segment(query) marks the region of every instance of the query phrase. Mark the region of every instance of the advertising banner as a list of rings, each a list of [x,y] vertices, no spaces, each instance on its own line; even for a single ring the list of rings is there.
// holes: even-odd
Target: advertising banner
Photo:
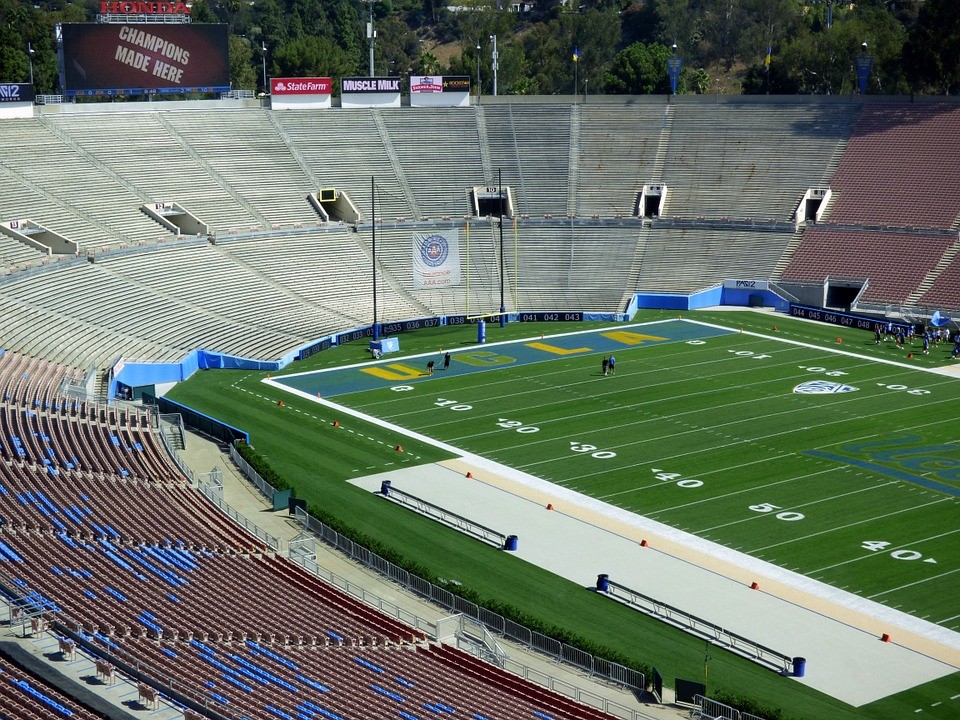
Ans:
[[[442,232],[413,234],[413,279],[415,289],[435,289],[456,286],[461,284],[461,270],[459,252],[459,233],[457,229],[450,229]]]
[[[341,108],[400,107],[400,95],[401,77],[347,77],[341,79]]]
[[[679,80],[683,64],[683,58],[677,57],[669,57],[666,61],[667,70],[672,94],[676,94]]]
[[[270,78],[270,89],[271,95],[329,95],[332,91],[332,79],[328,77],[307,77],[303,78]]]
[[[186,3],[178,0],[167,1],[121,0],[100,0],[100,14],[139,15],[181,15],[186,16],[191,14],[191,9]]]
[[[227,92],[230,88],[228,46],[228,26],[224,24],[182,24],[148,23],[144,24],[65,24],[61,26],[64,63],[63,85],[67,96],[207,92]]]
[[[443,92],[443,80],[442,76],[410,76],[410,91],[411,95],[426,93],[439,93]]]
[[[328,77],[308,77],[303,78],[270,78],[270,100],[271,108],[277,110],[303,110],[326,109],[332,107],[332,79]]]
[[[723,281],[723,287],[729,289],[752,290],[769,290],[769,283],[767,281],[732,279],[728,279]]]
[[[469,77],[453,76],[410,76],[410,104],[415,107],[462,106],[469,106],[469,99],[470,81]]]
[[[341,91],[343,95],[362,93],[399,93],[401,77],[350,77],[341,79]]]
[[[33,102],[35,98],[34,87],[31,83],[0,83],[0,103],[10,103]]]
[[[790,315],[800,318],[837,325],[871,331],[879,327],[883,331],[896,331],[901,329],[907,332],[911,327],[909,323],[888,321],[884,318],[873,318],[842,313],[814,307],[790,304]]]

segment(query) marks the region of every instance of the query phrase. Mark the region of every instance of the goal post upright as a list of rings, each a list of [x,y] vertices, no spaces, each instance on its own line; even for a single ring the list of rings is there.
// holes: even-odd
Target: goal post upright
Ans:
[[[507,321],[505,302],[504,251],[503,242],[503,205],[504,201],[502,183],[502,170],[498,167],[498,192],[499,200],[498,204],[499,246],[500,274],[500,328],[506,327]]]

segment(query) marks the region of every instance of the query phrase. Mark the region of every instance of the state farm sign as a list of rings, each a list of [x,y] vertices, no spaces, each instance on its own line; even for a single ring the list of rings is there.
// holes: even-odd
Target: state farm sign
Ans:
[[[320,78],[271,78],[270,82],[271,88],[271,95],[329,95],[332,91],[332,79],[328,77]]]

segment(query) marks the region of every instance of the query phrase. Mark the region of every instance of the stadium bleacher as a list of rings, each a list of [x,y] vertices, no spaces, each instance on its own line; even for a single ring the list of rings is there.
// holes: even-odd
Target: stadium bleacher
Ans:
[[[322,708],[333,717],[362,720],[407,701],[415,708],[469,708],[476,717],[527,718],[541,712],[559,720],[611,717],[472,660],[462,652],[424,644],[427,636],[319,579],[270,549],[224,516],[181,479],[152,432],[150,415],[142,410],[110,408],[71,401],[58,394],[59,383],[78,375],[74,369],[8,351],[0,356],[0,451],[0,588],[15,617],[41,618],[38,629],[55,620],[99,645],[108,658],[132,661],[148,678],[169,688],[172,677],[189,698],[215,708],[223,717],[259,720]],[[72,717],[87,718],[84,709],[33,677],[24,686],[16,669],[0,658],[0,671],[15,687],[0,682],[0,708],[21,718],[50,717],[49,708],[78,708]]]
[[[616,103],[498,102],[466,109],[392,109],[273,113],[260,109],[138,113],[138,134],[121,132],[129,118],[115,112],[49,115],[4,122],[0,140],[0,221],[27,217],[78,243],[84,260],[59,261],[0,237],[0,340],[6,352],[0,359],[0,571],[18,591],[7,595],[23,612],[57,612],[107,647],[149,661],[160,677],[175,677],[230,717],[271,718],[318,712],[308,702],[350,720],[378,711],[396,715],[398,696],[436,714],[455,706],[477,718],[602,717],[442,646],[327,587],[225,519],[180,478],[144,413],[64,400],[59,385],[118,358],[173,362],[197,347],[249,358],[273,359],[329,333],[370,323],[371,217],[377,215],[381,321],[495,309],[499,304],[499,237],[494,223],[471,223],[469,289],[419,290],[413,287],[410,234],[464,218],[468,187],[494,183],[498,172],[513,191],[517,213],[516,244],[509,218],[504,228],[507,304],[520,310],[621,310],[634,291],[688,292],[734,277],[822,282],[829,275],[869,280],[864,300],[959,306],[956,228],[960,215],[960,110],[940,104],[910,106],[835,99],[793,101],[702,99]],[[175,236],[138,212],[140,203],[178,202],[210,225],[215,236],[166,246]],[[361,224],[321,227],[305,196],[321,186],[346,190],[365,218]],[[837,196],[821,224],[783,230],[804,191],[829,185]],[[692,219],[685,225],[631,218],[639,191],[650,181],[669,186],[666,215]],[[19,710],[2,682],[0,705],[19,717],[44,716],[42,707]],[[745,230],[739,219],[770,226]],[[296,699],[284,683],[303,690]]]
[[[0,282],[0,306],[7,310],[6,338],[10,347],[80,365],[108,362],[121,353],[137,359],[170,361],[198,347],[243,357],[274,359],[327,333],[368,323],[373,311],[368,269],[372,250],[369,219],[379,221],[380,319],[386,321],[499,306],[498,229],[472,224],[470,289],[414,289],[410,265],[410,234],[421,217],[448,227],[468,213],[468,188],[494,182],[498,171],[514,192],[518,267],[506,261],[506,283],[519,310],[620,310],[633,291],[684,292],[711,286],[730,276],[820,282],[827,274],[812,266],[824,227],[847,234],[830,236],[859,244],[850,231],[876,232],[889,224],[878,246],[903,240],[890,234],[898,226],[945,231],[958,223],[960,111],[946,104],[906,105],[821,99],[684,98],[682,102],[494,103],[470,108],[352,109],[326,113],[267,112],[259,109],[139,113],[137,136],[122,146],[109,142],[124,121],[117,113],[63,113],[7,122],[1,146],[10,150],[1,164],[0,217],[31,217],[98,256],[96,266],[63,264],[3,237],[4,282]],[[901,262],[925,287],[892,286],[883,275],[890,261],[863,268],[837,257],[833,275],[873,275],[865,298],[879,302],[950,300],[942,240],[927,239]],[[217,248],[155,244],[175,237],[137,211],[138,202],[178,202],[212,225]],[[317,229],[318,217],[304,198],[323,186],[347,191],[366,222]],[[820,226],[790,234],[784,228],[807,188],[830,186],[835,196]],[[642,185],[660,181],[668,187],[664,216],[631,230],[614,218],[631,219]],[[41,263],[40,278],[20,281],[19,270]],[[141,244],[136,255],[108,257],[107,250]],[[742,222],[770,225],[765,233],[742,228]],[[107,189],[95,200],[82,189],[91,185]],[[515,232],[511,223],[504,234],[508,256]],[[370,204],[370,174],[376,181],[376,207]],[[56,321],[65,329],[56,339],[49,330]],[[128,163],[130,151],[151,162]],[[188,263],[199,278],[178,271]]]
[[[915,289],[921,284],[949,249],[957,243],[952,235],[918,235],[902,233],[841,230],[825,227],[807,228],[803,241],[783,273],[783,279],[800,282],[821,282],[828,276],[859,280],[869,280],[862,299],[866,301],[904,303]]]
[[[139,113],[137,117],[137,133],[125,133],[123,143],[116,142],[115,132],[97,114],[65,116],[56,120],[59,136],[81,151],[95,156],[105,169],[135,186],[152,202],[164,202],[172,197],[213,228],[244,227],[259,224],[262,220],[249,212],[242,203],[213,177],[203,158],[192,152],[188,145],[165,126],[160,113]],[[144,172],[144,168],[130,162],[131,156],[150,157],[151,172]]]
[[[16,665],[9,659],[0,655],[0,712],[6,717],[27,720],[44,720],[55,717],[68,717],[77,720],[99,720],[102,716],[63,694],[43,679]]]
[[[634,289],[655,292],[690,292],[730,278],[743,277],[765,280],[770,278],[774,268],[796,235],[788,232],[737,231],[702,228],[663,228],[653,227],[647,235],[640,271]]]
[[[702,104],[678,104],[675,110],[662,178],[670,190],[664,214],[674,216],[744,217],[788,220],[806,190],[821,184],[839,145],[847,139],[858,108],[849,104],[819,105],[798,102],[762,104],[739,103],[719,104],[707,112]]]
[[[893,104],[864,107],[831,185],[840,194],[829,219],[833,223],[862,224],[939,229],[956,228],[960,215],[960,109],[946,105],[928,105],[922,106]]]

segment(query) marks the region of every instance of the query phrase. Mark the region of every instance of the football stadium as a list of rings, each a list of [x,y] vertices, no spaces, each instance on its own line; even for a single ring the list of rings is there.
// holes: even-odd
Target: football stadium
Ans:
[[[476,104],[463,78],[425,78],[406,96],[398,83],[346,80],[334,100],[329,79],[292,82],[269,98],[40,105],[17,93],[0,104],[0,583],[5,636],[0,645],[0,714],[7,718],[417,719],[449,716],[479,720],[644,718],[956,718],[960,713],[960,458],[956,427],[960,397],[960,106],[950,98],[731,96],[490,97]],[[98,37],[76,26],[75,94],[102,90],[95,60]],[[220,40],[202,37],[156,48],[166,59],[159,78],[183,84],[177,60]],[[189,83],[219,89],[219,79],[203,77]]]

